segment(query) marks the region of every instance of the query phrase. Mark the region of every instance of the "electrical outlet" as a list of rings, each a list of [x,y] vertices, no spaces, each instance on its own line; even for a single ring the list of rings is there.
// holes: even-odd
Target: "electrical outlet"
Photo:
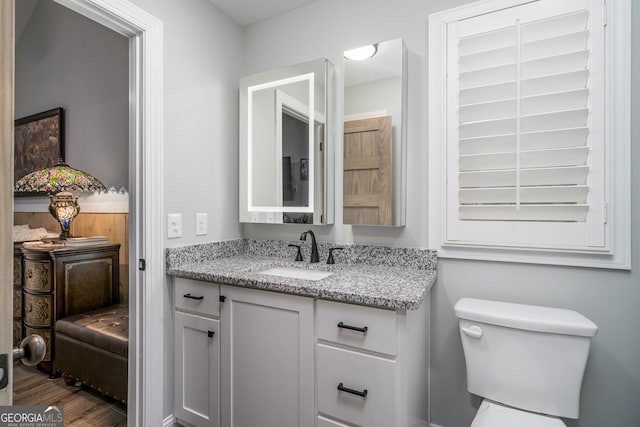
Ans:
[[[195,218],[195,235],[206,235],[208,230],[207,229],[207,214],[205,213],[196,213]]]
[[[182,227],[181,214],[168,214],[167,225],[167,238],[177,238],[181,237],[182,233]]]

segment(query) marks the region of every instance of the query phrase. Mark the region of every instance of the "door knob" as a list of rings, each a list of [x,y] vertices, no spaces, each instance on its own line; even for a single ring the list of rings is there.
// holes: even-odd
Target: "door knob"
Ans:
[[[46,353],[46,345],[44,339],[38,335],[32,334],[22,340],[18,348],[13,349],[13,361],[19,360],[24,364],[28,366],[32,366],[37,364],[43,360]],[[8,354],[0,354],[0,389],[6,388],[8,384]]]
[[[46,352],[46,345],[44,339],[39,335],[33,334],[23,338],[18,348],[13,349],[13,361],[20,360],[25,366],[33,366],[39,363],[44,359]]]

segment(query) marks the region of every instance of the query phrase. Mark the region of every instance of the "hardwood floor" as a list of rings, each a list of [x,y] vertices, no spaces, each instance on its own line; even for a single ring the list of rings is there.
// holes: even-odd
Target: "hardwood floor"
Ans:
[[[67,386],[62,378],[49,379],[48,375],[39,371],[34,367],[27,367],[20,364],[15,364],[14,372],[13,405],[43,405],[62,406],[64,410],[65,427],[127,427],[126,405],[109,398],[87,387]]]

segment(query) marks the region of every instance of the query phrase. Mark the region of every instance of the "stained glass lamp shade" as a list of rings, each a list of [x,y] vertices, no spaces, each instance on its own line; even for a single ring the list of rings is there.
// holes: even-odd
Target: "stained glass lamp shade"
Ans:
[[[59,238],[63,240],[71,237],[69,230],[72,222],[80,211],[77,199],[70,191],[102,191],[106,192],[106,188],[99,180],[87,173],[73,168],[61,162],[54,166],[30,173],[19,179],[15,184],[15,192],[48,192],[51,200],[49,207],[49,212],[59,223],[61,227],[61,233]]]

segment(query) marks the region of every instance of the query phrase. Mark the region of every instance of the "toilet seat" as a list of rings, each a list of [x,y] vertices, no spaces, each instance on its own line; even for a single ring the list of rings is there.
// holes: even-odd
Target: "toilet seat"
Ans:
[[[513,408],[491,401],[483,400],[470,427],[512,427],[516,426],[521,427],[566,427],[566,424],[558,418],[541,414],[537,414]]]

